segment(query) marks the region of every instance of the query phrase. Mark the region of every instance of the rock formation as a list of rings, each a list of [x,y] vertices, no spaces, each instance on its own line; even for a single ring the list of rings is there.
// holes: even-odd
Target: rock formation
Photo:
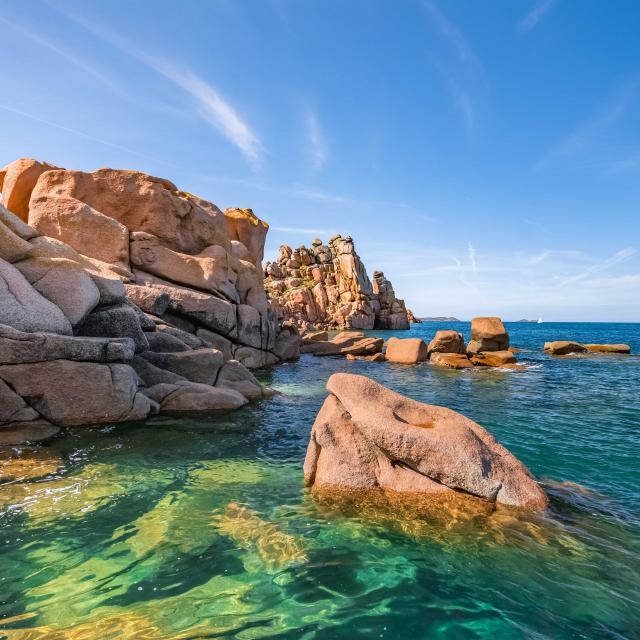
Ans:
[[[327,384],[329,393],[314,423],[304,465],[305,484],[320,492],[341,490],[360,491],[380,490],[400,493],[447,497],[457,492],[479,497],[491,502],[516,507],[539,509],[546,507],[548,499],[525,466],[480,426],[459,413],[443,407],[423,404],[402,396],[363,376],[339,373],[332,375]]]
[[[404,302],[396,297],[392,286],[381,271],[374,271],[372,284],[350,238],[337,235],[331,238],[327,246],[319,239],[315,239],[310,248],[302,246],[294,250],[286,245],[281,246],[277,260],[265,264],[265,288],[280,318],[289,320],[304,332],[315,329],[353,328],[358,329],[409,329],[409,324],[407,312]]]
[[[626,344],[583,344],[571,341],[554,341],[544,343],[544,351],[552,355],[565,355],[588,352],[599,353],[624,354],[629,354],[631,350],[630,346]]]
[[[24,158],[0,171],[1,200],[14,210],[0,207],[0,444],[48,436],[62,426],[141,419],[158,411],[206,410],[238,407],[266,392],[248,369],[270,365],[299,356],[299,338],[293,325],[279,326],[277,316],[265,294],[260,265],[267,226],[249,210],[233,209],[224,214],[213,204],[178,189],[171,182],[134,171],[103,169],[90,173],[62,169]]]
[[[501,351],[508,350],[509,346],[509,335],[500,318],[496,317],[479,317],[471,319],[471,339],[467,346],[467,352],[472,353],[491,351]]]

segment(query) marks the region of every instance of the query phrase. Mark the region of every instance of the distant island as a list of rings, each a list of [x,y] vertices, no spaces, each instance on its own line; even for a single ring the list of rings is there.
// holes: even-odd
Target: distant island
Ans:
[[[531,319],[530,319],[521,319],[516,322],[535,323],[537,322],[537,320]]]
[[[460,322],[459,318],[453,317],[421,317],[417,318],[422,322]]]

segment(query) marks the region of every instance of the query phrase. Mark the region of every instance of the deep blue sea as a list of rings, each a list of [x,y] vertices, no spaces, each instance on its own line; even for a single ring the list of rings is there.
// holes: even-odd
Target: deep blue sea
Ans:
[[[467,371],[442,370],[425,363],[409,366],[307,356],[259,375],[281,394],[236,412],[186,418],[162,417],[143,424],[76,429],[46,445],[46,455],[60,460],[61,469],[41,479],[0,485],[0,638],[35,640],[136,638],[142,640],[220,638],[337,639],[605,639],[640,638],[640,356],[595,355],[554,359],[541,351],[544,341],[566,339],[582,342],[626,342],[640,355],[640,324],[507,323],[512,345],[523,349],[518,356],[526,371],[478,369]],[[302,463],[313,420],[325,396],[325,381],[337,370],[361,373],[420,401],[448,406],[481,423],[529,467],[552,497],[548,513],[517,516],[500,510],[490,514],[445,513],[430,517],[413,513],[410,508],[382,514],[370,506],[317,503],[302,487]],[[469,323],[425,323],[394,335],[430,339],[438,328],[453,328],[469,335]],[[373,332],[386,338],[395,333]]]

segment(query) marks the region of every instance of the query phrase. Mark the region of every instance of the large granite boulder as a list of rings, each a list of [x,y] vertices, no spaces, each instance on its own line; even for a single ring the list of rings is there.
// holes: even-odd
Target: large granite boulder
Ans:
[[[0,379],[6,383],[46,420],[58,426],[71,426],[144,419],[154,410],[154,406],[145,396],[138,392],[138,382],[136,372],[127,364],[80,362],[65,360],[0,366]]]
[[[29,207],[29,224],[43,235],[61,240],[82,254],[101,261],[129,269],[129,231],[123,224],[75,198],[44,195],[31,200]]]
[[[233,389],[214,387],[204,384],[187,381],[180,381],[173,383],[164,383],[158,384],[142,391],[153,401],[158,404],[163,412],[206,411],[229,410],[240,408],[248,403],[247,397]]]
[[[140,317],[133,305],[129,304],[120,304],[96,308],[78,328],[78,334],[83,336],[98,337],[131,338],[135,345],[136,352],[141,352],[149,349],[149,343],[141,325]]]
[[[506,351],[509,347],[509,335],[500,318],[496,317],[476,317],[471,320],[471,339],[467,347],[468,353],[474,353],[492,351]]]
[[[224,363],[223,353],[215,349],[205,348],[180,352],[160,353],[149,351],[143,352],[140,356],[157,367],[177,374],[190,381],[211,385],[215,385],[219,373]]]
[[[130,362],[134,356],[134,341],[128,338],[77,337],[47,333],[31,333],[23,332],[6,325],[0,325],[0,365],[33,363],[64,359],[65,360],[96,362]]]
[[[545,342],[543,350],[551,355],[567,355],[569,354],[586,352],[587,348],[582,344],[571,341],[554,341],[550,342]]]
[[[449,330],[438,330],[428,346],[428,351],[430,356],[435,353],[465,354],[466,350],[463,335],[457,331]]]
[[[332,375],[327,384],[329,394],[314,423],[304,465],[305,484],[315,490],[327,492],[377,490],[411,494],[452,496],[453,492],[465,493],[493,502],[514,507],[541,509],[547,506],[548,499],[526,467],[479,425],[459,413],[443,407],[423,404],[402,396],[363,376],[339,373]]]
[[[318,340],[310,340],[303,344],[300,352],[319,356],[372,355],[381,352],[384,342],[382,338],[378,338],[367,336],[360,332],[346,331],[338,334],[330,341]]]
[[[393,337],[388,340],[385,355],[387,361],[395,363],[408,364],[414,364],[428,360],[428,349],[426,344],[422,339],[416,338],[412,338],[400,339]]]
[[[31,195],[33,201],[50,196],[72,198],[82,201],[97,211],[119,222],[131,231],[143,231],[158,237],[165,246],[180,252],[195,255],[211,245],[220,245],[226,250],[230,249],[226,220],[222,212],[213,204],[188,193],[181,191],[170,181],[139,172],[108,169],[100,169],[91,173],[59,169],[47,171],[41,175]]]
[[[63,313],[60,308],[36,291],[15,266],[0,258],[0,324],[8,325],[24,332],[45,332],[72,335],[72,324]]]
[[[3,178],[0,188],[4,205],[22,220],[27,223],[29,210],[29,202],[34,188],[42,173],[57,168],[52,165],[27,158],[21,158],[4,167],[0,172]]]
[[[264,256],[264,247],[268,228],[268,224],[257,217],[251,209],[233,208],[227,208],[224,212],[230,239],[240,242],[246,249],[252,262],[256,267],[261,268],[262,260]]]

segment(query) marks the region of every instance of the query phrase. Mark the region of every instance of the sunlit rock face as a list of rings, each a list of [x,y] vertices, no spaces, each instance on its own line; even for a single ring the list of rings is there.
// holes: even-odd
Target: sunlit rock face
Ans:
[[[450,497],[457,492],[507,506],[540,509],[547,505],[547,498],[526,467],[479,425],[458,413],[443,407],[423,404],[402,396],[363,376],[339,373],[332,375],[327,384],[329,394],[314,423],[304,465],[305,484],[317,490],[386,490],[398,493]]]
[[[159,411],[176,411],[232,409],[264,396],[266,392],[248,370],[299,357],[299,337],[293,325],[282,326],[264,291],[261,262],[268,225],[247,209],[220,210],[217,205],[180,190],[170,181],[134,171],[102,169],[93,172],[71,171],[29,159],[19,159],[0,171],[0,285],[0,392],[8,403],[0,418],[5,443],[41,440],[65,426],[142,419]]]
[[[409,323],[404,301],[396,298],[392,285],[382,272],[374,271],[372,283],[360,258],[356,252],[352,237],[332,236],[326,245],[319,239],[314,240],[310,248],[302,246],[294,250],[285,244],[281,246],[276,261],[266,263],[264,269],[266,291],[280,317],[291,321],[303,331],[307,331],[312,327],[327,329],[343,328],[366,329],[409,329]]]

